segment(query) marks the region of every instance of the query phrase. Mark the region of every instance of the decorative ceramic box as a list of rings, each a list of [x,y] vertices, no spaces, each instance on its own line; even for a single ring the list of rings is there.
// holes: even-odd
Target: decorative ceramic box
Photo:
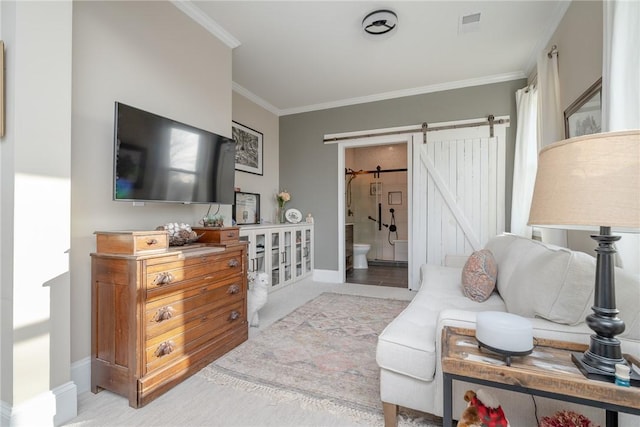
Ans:
[[[105,253],[131,255],[136,255],[158,253],[167,251],[169,245],[168,233],[164,230],[156,230],[152,231],[96,231],[96,248],[98,253]]]

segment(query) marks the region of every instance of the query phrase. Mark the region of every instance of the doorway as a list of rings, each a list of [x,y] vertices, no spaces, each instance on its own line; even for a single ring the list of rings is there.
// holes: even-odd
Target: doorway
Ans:
[[[403,143],[377,145],[346,148],[344,153],[345,165],[345,225],[351,228],[348,234],[353,236],[353,242],[360,247],[369,248],[366,254],[367,268],[362,268],[361,262],[350,265],[347,258],[345,282],[352,283],[408,288],[408,201],[407,144]]]
[[[345,153],[349,148],[396,144],[405,144],[407,148],[408,262],[408,289],[418,290],[420,286],[420,267],[426,263],[446,265],[448,257],[467,256],[474,250],[482,248],[488,239],[504,231],[505,216],[506,129],[509,125],[509,116],[495,117],[491,115],[486,118],[469,119],[418,126],[411,126],[325,135],[325,144],[338,143],[338,277],[344,283],[346,276],[346,204]]]

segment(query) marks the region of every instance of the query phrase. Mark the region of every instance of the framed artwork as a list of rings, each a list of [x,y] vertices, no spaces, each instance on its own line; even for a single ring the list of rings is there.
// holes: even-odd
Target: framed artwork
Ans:
[[[372,182],[374,183],[370,183],[370,195],[375,195],[382,194],[382,182]]]
[[[232,128],[232,136],[236,146],[235,161],[235,170],[242,171],[259,175],[263,175],[263,135],[262,133],[233,121]]]
[[[577,99],[564,111],[565,131],[565,138],[570,138],[585,135],[599,133],[601,132],[602,112],[601,91],[602,79],[600,78]]]
[[[402,203],[402,192],[400,191],[392,191],[388,193],[388,204],[391,205],[401,205]]]
[[[260,221],[260,195],[255,193],[237,192],[235,194],[235,200],[232,212],[233,214],[233,218],[236,222],[237,225],[250,224],[258,224]]]

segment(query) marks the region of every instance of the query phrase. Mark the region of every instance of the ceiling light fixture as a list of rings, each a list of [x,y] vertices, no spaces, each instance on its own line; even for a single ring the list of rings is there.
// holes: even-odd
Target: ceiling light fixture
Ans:
[[[376,35],[385,34],[393,30],[397,27],[398,20],[397,16],[393,11],[387,10],[377,10],[370,13],[363,19],[362,24],[363,30],[369,34]]]

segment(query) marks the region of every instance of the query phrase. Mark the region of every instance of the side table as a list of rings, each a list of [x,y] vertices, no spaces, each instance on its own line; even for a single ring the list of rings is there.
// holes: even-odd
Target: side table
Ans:
[[[619,411],[640,416],[640,387],[621,387],[612,383],[590,380],[583,376],[571,360],[571,352],[584,352],[588,346],[568,342],[540,339],[535,339],[536,344],[532,355],[513,358],[511,366],[507,367],[501,356],[478,348],[474,330],[449,327],[444,327],[442,334],[442,366],[444,381],[444,427],[452,426],[452,387],[453,379],[523,393],[591,406],[606,410],[606,427],[617,427]],[[633,363],[640,367],[640,362],[632,357],[625,355]]]

